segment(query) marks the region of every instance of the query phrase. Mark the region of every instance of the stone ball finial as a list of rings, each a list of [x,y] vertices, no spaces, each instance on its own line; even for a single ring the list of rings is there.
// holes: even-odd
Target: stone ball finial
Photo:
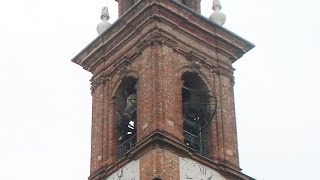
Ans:
[[[213,0],[213,4],[212,9],[215,11],[210,15],[209,19],[213,22],[221,26],[225,23],[226,19],[226,15],[222,12],[220,11],[222,7],[219,0]]]
[[[97,26],[97,31],[100,36],[104,31],[105,31],[110,28],[111,24],[108,21],[110,17],[108,12],[108,8],[107,7],[103,7],[101,12],[101,16],[102,22],[100,22]]]

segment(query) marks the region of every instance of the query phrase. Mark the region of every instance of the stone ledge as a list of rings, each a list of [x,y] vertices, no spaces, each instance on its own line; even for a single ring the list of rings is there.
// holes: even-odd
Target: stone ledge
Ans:
[[[221,163],[216,160],[212,160],[205,157],[201,156],[180,142],[175,138],[168,134],[159,130],[153,133],[140,142],[131,150],[125,155],[125,157],[114,164],[110,166],[105,166],[92,173],[88,180],[99,180],[105,178],[113,173],[118,169],[128,163],[132,160],[136,160],[138,159],[151,150],[158,147],[166,149],[171,151],[181,157],[187,157],[199,162],[219,172],[224,175],[233,179],[244,180],[256,180],[242,173],[240,167],[233,167],[232,165],[228,165],[224,163]]]

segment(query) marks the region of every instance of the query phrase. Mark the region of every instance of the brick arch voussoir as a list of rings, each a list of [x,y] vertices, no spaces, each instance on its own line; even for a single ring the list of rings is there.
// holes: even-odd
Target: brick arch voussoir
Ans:
[[[204,83],[210,92],[211,95],[214,95],[211,93],[215,92],[213,91],[213,87],[210,85],[213,84],[209,82],[211,82],[209,78],[210,77],[207,77],[203,71],[203,70],[193,67],[195,66],[189,65],[185,65],[187,66],[183,66],[179,68],[178,69],[176,75],[176,77],[181,79],[183,75],[184,74],[188,72],[193,73],[197,73],[197,74],[199,77]]]
[[[139,74],[137,70],[127,70],[127,71],[124,75],[120,76],[117,77],[114,83],[112,94],[112,97],[114,97],[119,89],[123,80],[124,79],[130,77],[134,78],[135,80],[136,78],[136,83],[140,82],[138,81],[139,79]]]

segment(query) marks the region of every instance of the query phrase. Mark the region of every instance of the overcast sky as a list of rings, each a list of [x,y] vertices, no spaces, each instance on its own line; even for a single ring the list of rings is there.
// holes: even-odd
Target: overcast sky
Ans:
[[[100,9],[104,4],[109,6],[111,22],[117,20],[117,6],[113,0],[57,0],[51,1],[39,0],[0,1],[0,180],[85,180],[89,175],[91,114],[90,74],[70,60],[97,36],[95,28],[100,21]],[[226,28],[255,44],[257,46],[234,64],[236,81],[235,93],[240,161],[244,173],[260,180],[319,180],[320,144],[319,137],[320,115],[319,111],[320,91],[319,70],[320,60],[318,56],[320,49],[320,19],[319,2],[315,0],[270,0],[266,1],[250,0],[221,0],[223,11],[227,16]],[[211,13],[212,0],[202,0],[202,14],[207,18]]]

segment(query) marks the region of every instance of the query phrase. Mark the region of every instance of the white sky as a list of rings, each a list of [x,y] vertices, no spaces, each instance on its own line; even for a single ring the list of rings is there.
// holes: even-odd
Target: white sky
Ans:
[[[100,21],[100,10],[104,3],[108,5],[113,22],[117,17],[117,9],[114,0],[56,0],[52,1],[36,0],[0,1],[0,180],[85,180],[89,175],[90,143],[91,111],[90,74],[70,60],[97,36],[95,28]],[[319,2],[315,0],[270,0],[266,1],[248,0],[221,0],[223,11],[227,16],[226,28],[254,43],[256,47],[235,64],[235,74],[236,80],[235,91],[240,161],[244,173],[260,180],[320,180],[318,171],[320,158],[319,130],[320,122],[319,104],[320,99],[319,64],[320,18]],[[207,17],[211,14],[212,0],[202,0],[203,15]]]

